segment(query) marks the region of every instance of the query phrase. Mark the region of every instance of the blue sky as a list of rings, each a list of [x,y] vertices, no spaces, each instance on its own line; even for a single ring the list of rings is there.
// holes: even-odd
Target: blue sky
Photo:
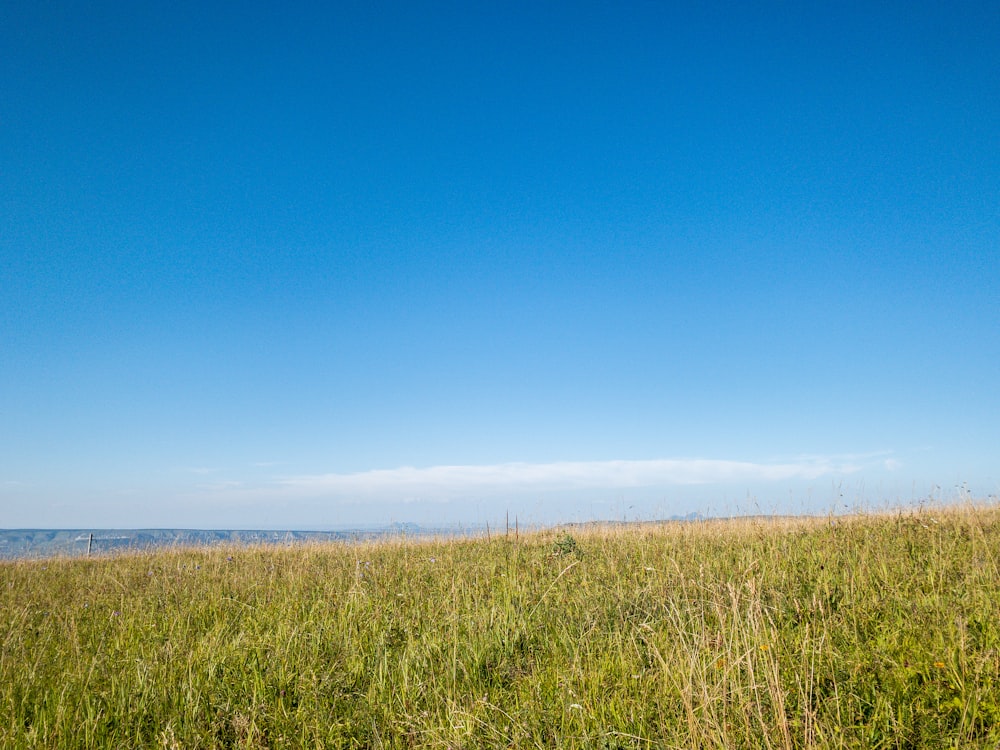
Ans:
[[[689,513],[808,512],[1000,492],[1000,7],[993,3],[346,3],[117,3],[39,1],[0,6],[0,526],[334,527],[402,521],[475,524],[514,515],[533,523]]]

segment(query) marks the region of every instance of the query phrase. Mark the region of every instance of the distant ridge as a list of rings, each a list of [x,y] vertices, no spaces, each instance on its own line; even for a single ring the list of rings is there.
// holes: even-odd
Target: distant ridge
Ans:
[[[93,555],[115,552],[173,546],[201,546],[223,544],[285,544],[326,541],[351,542],[395,536],[411,536],[458,535],[478,533],[478,529],[451,529],[427,528],[411,523],[394,523],[383,527],[375,528],[330,531],[302,530],[219,530],[171,529],[0,529],[0,558],[40,558],[62,555],[75,556],[86,555],[89,549]]]
[[[60,556],[85,556],[89,551],[93,555],[176,546],[208,546],[224,544],[290,544],[310,542],[355,542],[391,537],[427,538],[436,536],[457,537],[489,534],[490,526],[466,526],[426,527],[413,523],[396,522],[385,526],[338,530],[224,530],[174,529],[0,529],[0,559],[33,559]],[[619,521],[600,520],[554,524],[550,528],[567,529],[608,525],[702,521],[706,518],[697,512],[660,519]]]

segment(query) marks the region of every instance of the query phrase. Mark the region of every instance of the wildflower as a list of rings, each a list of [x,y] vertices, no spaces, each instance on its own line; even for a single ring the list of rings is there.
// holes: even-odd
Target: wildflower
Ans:
[[[944,669],[946,665],[945,664],[944,662],[938,661],[934,663],[934,667],[938,668],[939,669]]]
[[[759,648],[760,648],[761,651],[765,651],[765,652],[769,650],[769,646],[766,644],[761,644]]]
[[[577,703],[574,703],[569,705],[569,709],[582,711],[583,710],[583,706],[582,705]]]

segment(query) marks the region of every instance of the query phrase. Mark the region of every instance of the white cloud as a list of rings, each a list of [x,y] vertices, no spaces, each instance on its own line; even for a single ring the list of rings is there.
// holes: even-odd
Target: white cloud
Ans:
[[[826,475],[858,471],[860,467],[815,457],[810,459],[777,463],[766,463],[705,459],[673,459],[535,463],[510,463],[487,465],[446,465],[421,468],[410,467],[349,473],[332,473],[291,477],[280,480],[273,486],[284,494],[300,496],[347,496],[370,495],[403,497],[422,496],[450,496],[470,493],[485,494],[496,492],[544,491],[643,487],[667,485],[691,485],[759,481],[813,480]]]
[[[176,498],[175,512],[199,515],[198,526],[230,528],[238,518],[238,526],[343,525],[383,522],[387,516],[437,523],[446,519],[458,522],[472,521],[492,512],[513,511],[541,523],[586,514],[600,517],[609,501],[633,504],[643,512],[662,515],[703,507],[705,502],[729,502],[735,497],[777,497],[820,480],[832,480],[881,466],[887,455],[875,459],[855,454],[777,458],[761,462],[695,458],[461,465],[411,466],[355,472],[245,477],[220,477],[215,481],[200,481]]]

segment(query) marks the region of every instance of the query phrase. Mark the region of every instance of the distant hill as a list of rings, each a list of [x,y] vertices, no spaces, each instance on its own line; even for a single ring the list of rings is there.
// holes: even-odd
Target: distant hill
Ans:
[[[489,532],[487,527],[425,527],[412,523],[394,523],[383,527],[329,531],[307,530],[218,530],[170,529],[0,529],[0,559],[27,558],[42,558],[62,555],[71,556],[98,555],[107,553],[175,546],[201,546],[223,544],[292,544],[306,542],[351,542],[393,537],[471,536]],[[695,521],[704,520],[699,512],[652,521],[596,521],[561,524],[553,528],[582,528],[594,525],[660,523],[664,521]]]
[[[73,556],[95,554],[169,546],[197,546],[221,544],[286,544],[316,541],[355,541],[391,536],[421,536],[462,533],[454,530],[430,529],[407,523],[397,523],[382,528],[334,531],[149,529],[27,529],[0,530],[0,558],[49,557],[59,555]]]

